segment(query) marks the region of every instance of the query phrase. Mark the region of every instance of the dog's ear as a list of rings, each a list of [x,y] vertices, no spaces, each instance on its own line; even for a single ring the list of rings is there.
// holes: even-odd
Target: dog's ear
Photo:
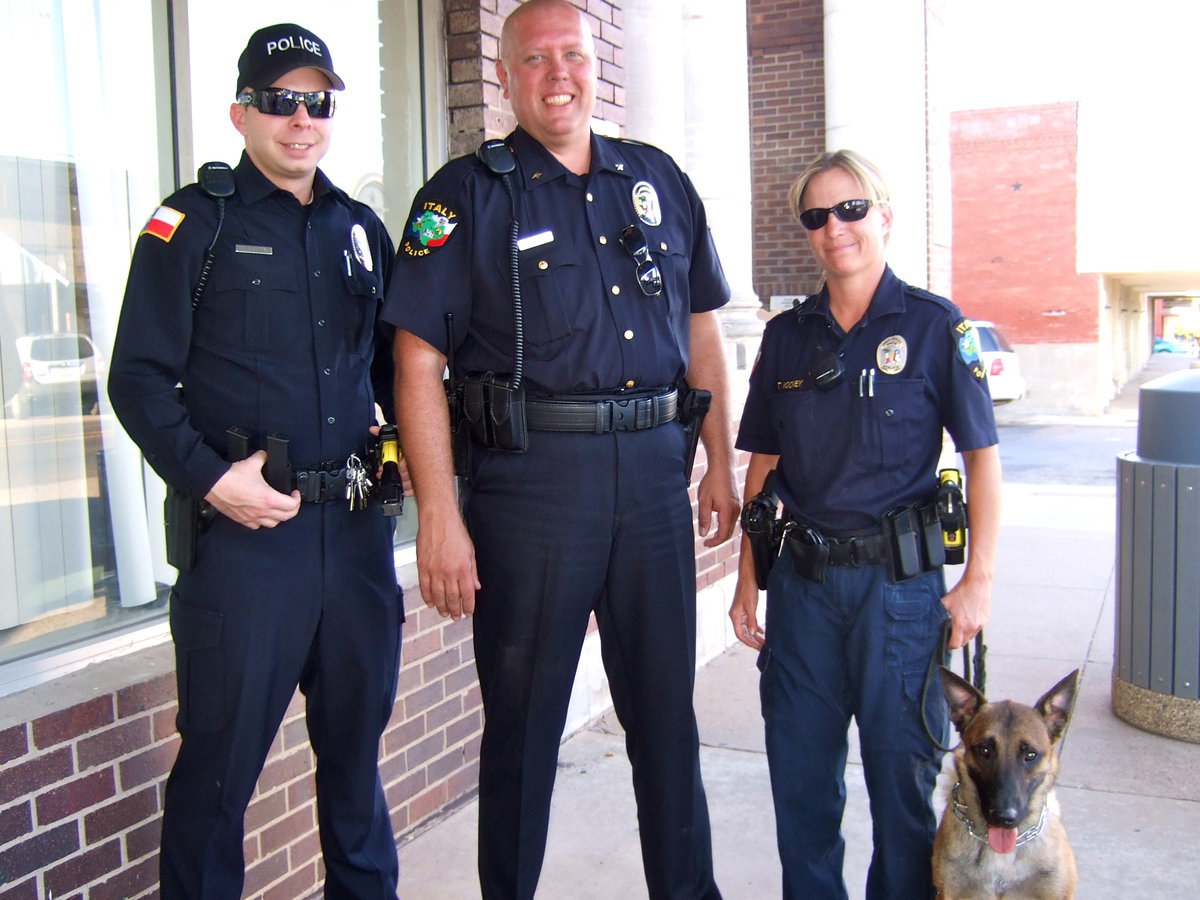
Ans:
[[[983,695],[971,684],[946,667],[940,667],[940,671],[943,693],[949,706],[949,716],[960,735],[968,723],[987,702]]]
[[[1052,742],[1057,742],[1062,736],[1071,717],[1075,701],[1080,671],[1076,669],[1064,678],[1038,700],[1035,708],[1042,717],[1050,734]]]

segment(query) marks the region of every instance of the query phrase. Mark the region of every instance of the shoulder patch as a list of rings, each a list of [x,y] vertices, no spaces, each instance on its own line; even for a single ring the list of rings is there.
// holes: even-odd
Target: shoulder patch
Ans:
[[[981,359],[981,348],[977,332],[965,317],[959,319],[954,328],[956,339],[959,359],[967,366],[977,380],[982,381],[986,374]]]
[[[410,257],[417,258],[426,256],[445,245],[458,225],[458,214],[450,207],[437,201],[429,200],[422,203],[414,212],[414,216],[409,222],[401,242],[401,251]]]
[[[139,235],[144,234],[150,234],[164,241],[169,243],[186,215],[179,211],[164,205],[159,207],[148,220]]]

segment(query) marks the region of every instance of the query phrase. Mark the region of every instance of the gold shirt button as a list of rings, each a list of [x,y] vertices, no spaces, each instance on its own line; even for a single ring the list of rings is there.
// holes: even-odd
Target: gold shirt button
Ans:
[[[668,246],[666,242],[660,242],[660,248],[663,252],[667,252]]]
[[[628,380],[625,384],[626,389],[627,388],[631,388],[635,386],[636,382],[633,380]]]
[[[607,237],[603,235],[599,237],[599,243],[603,245],[608,243],[607,242]]]
[[[619,295],[621,291],[619,286],[613,285],[610,292],[614,295]]]
[[[549,268],[548,262],[544,260],[540,260],[537,267],[541,270],[545,270]]]

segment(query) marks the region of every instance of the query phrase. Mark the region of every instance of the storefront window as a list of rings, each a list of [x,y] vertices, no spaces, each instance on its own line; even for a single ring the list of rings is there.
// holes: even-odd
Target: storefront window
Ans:
[[[242,144],[228,117],[239,53],[252,30],[279,21],[299,22],[328,40],[348,91],[339,100],[334,145],[322,166],[337,184],[380,211],[394,236],[401,230],[409,201],[425,173],[421,27],[432,2],[343,0],[331,16],[329,5],[315,0],[247,4],[238,0],[0,0],[0,47],[7,68],[32,88],[0,140],[0,695],[18,688],[57,666],[54,656],[121,635],[165,634],[165,603],[176,573],[165,561],[162,525],[163,487],[111,413],[103,387],[132,247],[147,217],[176,185],[193,180],[197,164],[218,158],[236,163]],[[416,509],[410,501],[396,543],[411,540]]]

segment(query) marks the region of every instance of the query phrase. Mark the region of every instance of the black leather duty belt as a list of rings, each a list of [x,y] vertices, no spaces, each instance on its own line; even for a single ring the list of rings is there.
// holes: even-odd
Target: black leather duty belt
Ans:
[[[786,542],[797,556],[805,556],[804,547],[823,546],[828,548],[827,564],[837,566],[857,566],[888,563],[887,537],[881,532],[868,533],[841,538],[822,534],[809,527],[792,523],[785,533]]]
[[[345,467],[325,467],[317,469],[294,470],[293,475],[295,487],[299,492],[302,502],[321,503],[347,500],[348,473]]]
[[[592,432],[598,434],[654,428],[674,420],[677,412],[678,393],[675,388],[658,395],[639,397],[614,397],[596,400],[568,399],[539,400],[527,399],[526,404],[527,425],[530,430],[558,432]]]

